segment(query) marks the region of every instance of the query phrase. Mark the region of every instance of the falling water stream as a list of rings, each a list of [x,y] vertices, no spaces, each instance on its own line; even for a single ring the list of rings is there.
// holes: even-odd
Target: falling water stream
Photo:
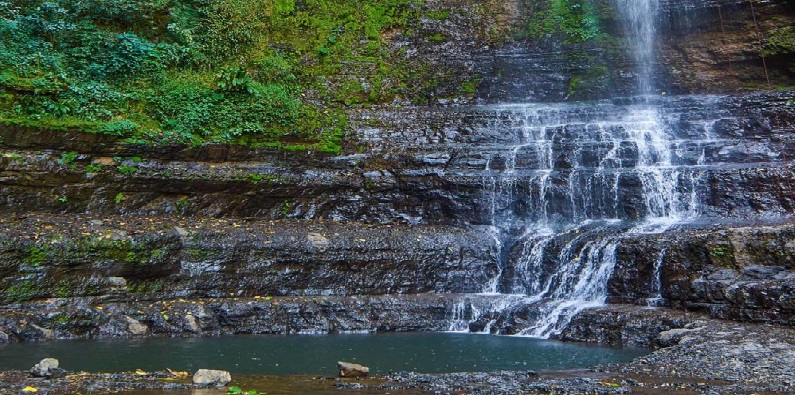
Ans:
[[[696,217],[698,212],[697,188],[700,173],[687,170],[676,150],[678,145],[654,95],[655,41],[657,0],[614,0],[622,16],[636,66],[638,98],[628,100],[631,104],[597,103],[561,104],[515,104],[502,106],[497,109],[519,120],[520,130],[506,131],[518,135],[517,143],[501,150],[488,160],[483,184],[494,236],[503,252],[499,275],[483,289],[488,294],[503,294],[503,298],[465,298],[451,312],[451,331],[494,332],[496,323],[521,316],[522,326],[516,333],[534,337],[548,337],[564,328],[579,311],[604,304],[607,297],[607,285],[616,264],[616,258],[622,239],[631,235],[659,233]],[[709,141],[709,128],[705,127],[700,140]],[[501,168],[492,170],[493,163],[501,163]],[[660,293],[659,284],[651,292]]]

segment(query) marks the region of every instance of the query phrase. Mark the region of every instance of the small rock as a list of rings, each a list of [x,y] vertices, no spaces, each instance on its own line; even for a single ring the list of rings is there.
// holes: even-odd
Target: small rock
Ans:
[[[55,338],[55,335],[53,330],[42,327],[31,323],[28,328],[30,333],[33,335],[33,338],[38,340],[40,339],[51,340]]]
[[[194,384],[210,386],[223,386],[231,382],[231,375],[229,372],[220,370],[200,369],[193,375],[193,382]]]
[[[185,229],[181,227],[177,226],[175,226],[174,229],[178,236],[182,238],[189,236],[189,232]]]
[[[125,278],[121,277],[107,277],[107,283],[110,289],[109,292],[123,293],[127,291],[127,282]]]
[[[30,372],[33,376],[38,377],[51,377],[51,369],[57,369],[59,365],[59,361],[54,358],[45,358],[31,368]]]
[[[0,332],[0,344],[3,344],[8,343],[9,339],[8,335],[5,332],[1,331]]]
[[[51,368],[48,373],[48,378],[56,379],[58,378],[62,378],[66,377],[69,373],[67,370],[59,368]]]
[[[369,368],[361,365],[342,361],[338,361],[337,365],[339,369],[339,377],[364,377],[368,376],[369,372]]]
[[[201,332],[201,327],[197,319],[197,318],[192,315],[186,315],[184,321],[185,321],[185,325],[184,329],[189,332],[192,333],[196,334]]]
[[[330,241],[326,237],[319,233],[307,233],[307,239],[312,246],[319,251],[324,251],[328,249],[330,245]]]
[[[686,329],[673,329],[666,331],[660,332],[658,340],[660,347],[667,347],[675,345],[679,343],[687,335],[700,330],[704,328]]]
[[[147,326],[139,321],[129,316],[124,317],[127,322],[127,329],[129,333],[135,336],[141,336],[146,334],[148,330]]]

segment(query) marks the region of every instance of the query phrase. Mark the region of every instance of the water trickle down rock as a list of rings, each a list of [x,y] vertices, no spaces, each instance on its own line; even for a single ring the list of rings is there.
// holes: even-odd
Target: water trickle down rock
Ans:
[[[508,294],[507,303],[492,305],[485,310],[469,301],[454,308],[450,330],[473,330],[520,334],[545,338],[557,333],[579,312],[586,308],[600,306],[606,302],[609,280],[616,264],[616,256],[623,239],[639,234],[660,233],[674,226],[694,219],[698,214],[700,173],[686,166],[686,160],[658,98],[644,96],[626,103],[526,104],[496,106],[518,126],[510,132],[516,136],[515,143],[496,147],[487,160],[484,188],[487,215],[503,249],[499,277],[483,290]],[[637,92],[646,96],[653,92],[655,25],[656,0],[616,0],[630,40],[638,81]],[[660,300],[659,267],[655,267],[656,277],[648,288]],[[700,141],[685,143],[700,149]],[[495,163],[500,163],[499,170],[491,170]]]

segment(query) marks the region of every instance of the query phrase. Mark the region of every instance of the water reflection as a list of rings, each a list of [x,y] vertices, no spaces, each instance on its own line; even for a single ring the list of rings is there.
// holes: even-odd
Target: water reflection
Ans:
[[[568,369],[587,367],[605,363],[626,361],[644,353],[643,349],[620,349],[525,338],[447,333],[402,333],[389,334],[296,335],[290,336],[241,336],[206,338],[175,338],[86,341],[62,341],[42,343],[13,344],[0,347],[0,369],[27,369],[44,357],[57,357],[65,369],[95,372],[144,370],[148,371],[169,369],[192,372],[200,368],[224,369],[237,374],[295,375],[305,374],[334,376],[337,372],[336,363],[339,359],[368,365],[373,373],[387,373],[393,371],[413,371],[427,373],[471,371]]]

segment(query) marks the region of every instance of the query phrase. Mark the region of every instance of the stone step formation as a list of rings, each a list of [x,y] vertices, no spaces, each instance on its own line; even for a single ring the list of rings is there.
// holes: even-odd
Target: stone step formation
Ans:
[[[795,90],[729,95],[666,95],[657,54],[646,51],[660,34],[672,34],[653,24],[655,10],[667,17],[678,12],[670,2],[616,2],[616,6],[646,5],[620,17],[634,41],[630,83],[611,98],[584,102],[511,102],[566,97],[505,89],[507,79],[485,78],[478,106],[388,107],[349,110],[353,133],[342,157],[221,145],[156,147],[115,141],[105,136],[0,126],[3,154],[0,160],[0,242],[2,303],[10,309],[2,316],[0,340],[174,334],[265,333],[321,333],[350,331],[445,330],[555,337],[581,310],[611,302],[664,305],[709,311],[718,317],[792,324],[795,306],[791,306],[795,248],[791,222],[795,204],[792,164]],[[706,2],[694,15],[707,15],[717,6],[739,7],[740,2]],[[506,67],[534,59],[502,53]]]

